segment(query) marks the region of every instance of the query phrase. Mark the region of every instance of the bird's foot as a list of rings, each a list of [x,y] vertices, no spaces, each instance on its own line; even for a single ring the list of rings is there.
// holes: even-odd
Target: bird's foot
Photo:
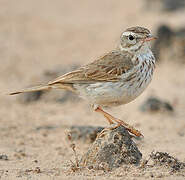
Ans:
[[[114,128],[120,127],[118,126],[123,126],[124,127],[131,133],[138,137],[144,137],[140,131],[136,129],[132,126],[131,126],[123,121],[119,119],[115,118],[114,121],[117,122],[117,126]]]
[[[108,121],[110,124],[114,124],[115,121],[117,124],[118,125],[113,128],[116,128],[120,126],[123,126],[124,127],[131,133],[138,137],[144,137],[141,133],[141,132],[137,130],[133,127],[121,120],[114,117],[108,113],[104,111],[101,107],[97,107],[95,110],[95,111],[100,113],[104,115],[104,116]],[[105,131],[107,129],[106,127]]]

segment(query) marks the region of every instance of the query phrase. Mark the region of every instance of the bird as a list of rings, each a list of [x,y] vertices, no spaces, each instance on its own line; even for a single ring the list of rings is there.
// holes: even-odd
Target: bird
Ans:
[[[101,113],[107,120],[110,124],[114,124],[125,127],[130,133],[138,137],[143,136],[141,132],[125,122],[113,116],[104,110],[102,109],[105,107],[109,107],[127,104],[128,103],[134,100],[144,91],[151,81],[153,76],[153,72],[155,68],[155,58],[151,50],[150,41],[157,39],[147,28],[138,26],[128,28],[121,34],[119,42],[116,48],[91,62],[75,70],[65,74],[43,85],[32,87],[9,93],[9,95],[13,95],[22,93],[40,91],[44,90],[59,89],[64,89],[72,92],[78,95],[87,101],[91,105],[95,112]]]

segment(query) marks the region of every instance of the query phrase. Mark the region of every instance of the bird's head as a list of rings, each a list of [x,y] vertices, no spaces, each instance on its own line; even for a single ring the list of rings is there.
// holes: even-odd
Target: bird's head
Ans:
[[[133,53],[138,51],[139,50],[143,47],[148,47],[148,42],[152,40],[156,39],[156,37],[152,36],[149,30],[143,27],[138,27],[138,26],[136,27],[132,27],[125,30],[121,35],[120,40],[120,44],[119,46],[120,50],[124,51],[133,52]]]

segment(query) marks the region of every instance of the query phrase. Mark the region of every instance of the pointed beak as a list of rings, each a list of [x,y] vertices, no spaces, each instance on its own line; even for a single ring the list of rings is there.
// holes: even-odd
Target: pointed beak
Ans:
[[[143,42],[145,42],[155,40],[158,38],[152,35],[149,35],[148,37],[143,40]]]

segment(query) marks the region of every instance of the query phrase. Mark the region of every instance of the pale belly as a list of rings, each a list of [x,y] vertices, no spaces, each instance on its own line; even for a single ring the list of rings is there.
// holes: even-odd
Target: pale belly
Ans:
[[[76,89],[79,89],[79,94],[82,98],[87,100],[90,104],[94,104],[102,106],[115,106],[123,104],[126,104],[132,101],[142,93],[148,85],[150,83],[151,79],[145,82],[145,80],[140,88],[137,87],[141,84],[139,83],[135,83],[131,84],[123,82],[100,82],[88,85],[84,84],[85,85],[79,84],[81,85],[75,85]]]

